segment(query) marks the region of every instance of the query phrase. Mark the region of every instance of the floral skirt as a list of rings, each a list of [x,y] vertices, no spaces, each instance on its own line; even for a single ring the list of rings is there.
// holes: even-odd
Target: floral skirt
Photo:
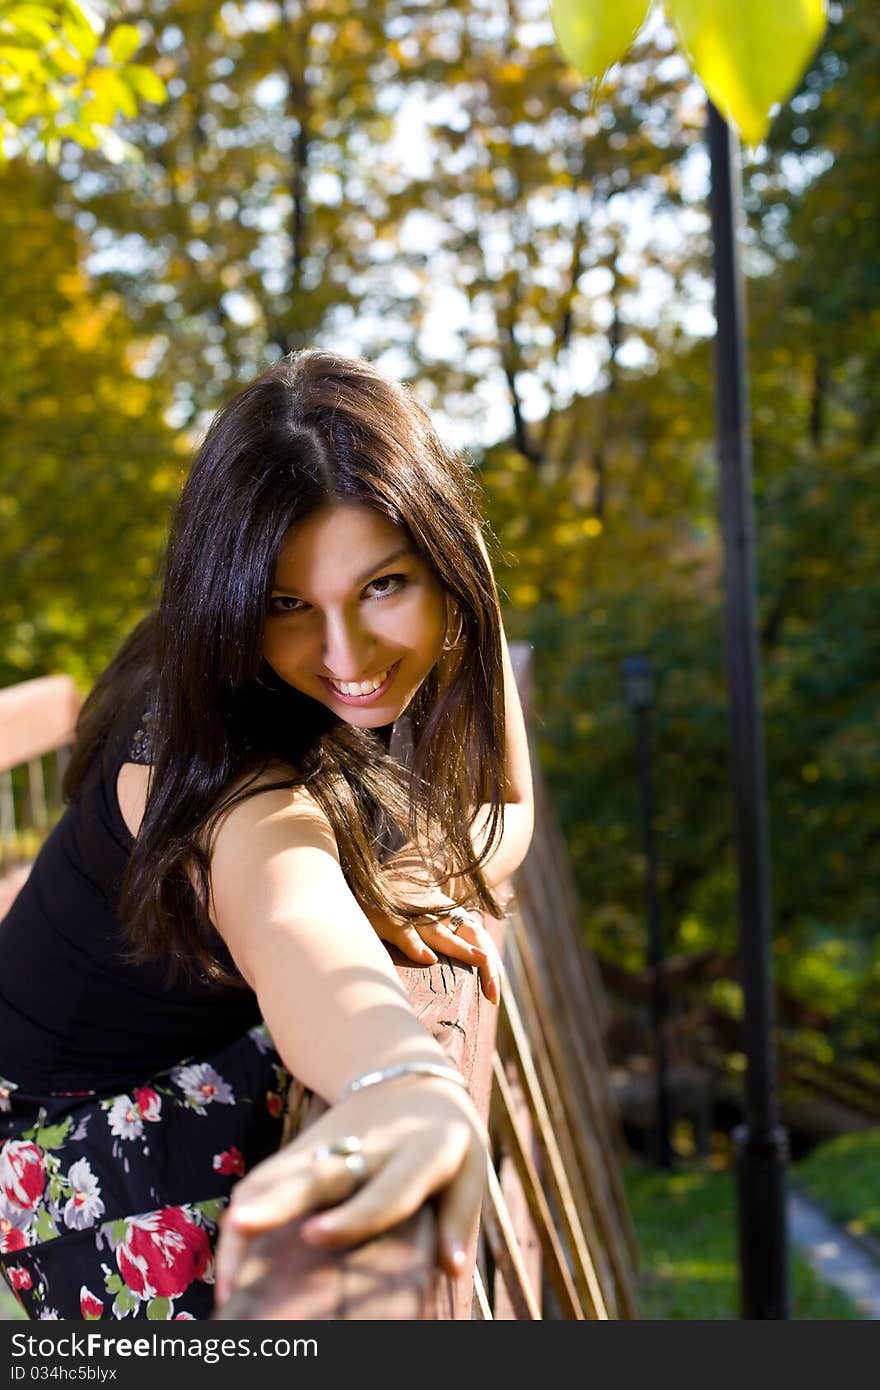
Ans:
[[[291,1080],[262,1025],[206,1061],[189,1059],[124,1094],[103,1097],[93,1093],[62,1097],[26,1095],[12,1080],[0,1079],[0,1269],[31,1319],[205,1319],[213,1309],[213,1258],[220,1216],[238,1177],[281,1145]],[[303,1112],[308,1094],[296,1087],[293,1128]]]

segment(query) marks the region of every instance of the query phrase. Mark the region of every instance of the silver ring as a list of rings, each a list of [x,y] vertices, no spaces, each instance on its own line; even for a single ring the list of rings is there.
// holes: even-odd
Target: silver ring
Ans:
[[[350,1135],[329,1144],[322,1144],[315,1148],[312,1155],[317,1159],[332,1156],[350,1157],[362,1153],[362,1142],[358,1136]]]
[[[453,934],[457,934],[462,925],[469,924],[473,925],[471,915],[466,909],[460,906],[456,906],[448,912],[446,919],[449,928]]]
[[[356,1184],[361,1185],[369,1175],[367,1158],[363,1152],[362,1143],[359,1137],[351,1135],[338,1140],[331,1144],[322,1144],[313,1150],[313,1159],[317,1160],[331,1156],[343,1158],[346,1169]]]
[[[358,1186],[362,1185],[367,1179],[369,1175],[368,1165],[366,1156],[359,1152],[345,1157],[344,1162],[346,1168],[354,1183]]]

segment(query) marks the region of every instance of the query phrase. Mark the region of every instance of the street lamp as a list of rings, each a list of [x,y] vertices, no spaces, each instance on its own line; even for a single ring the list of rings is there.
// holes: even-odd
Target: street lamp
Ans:
[[[670,1113],[665,1036],[667,1005],[657,883],[657,860],[654,830],[653,791],[650,754],[649,715],[654,696],[653,668],[645,657],[636,655],[624,660],[621,668],[629,707],[634,719],[640,799],[641,836],[645,865],[645,903],[647,920],[651,977],[651,1018],[655,1047],[656,1107],[656,1155],[658,1166],[663,1169],[672,1168],[672,1149],[670,1139]]]
[[[741,174],[737,141],[720,113],[710,102],[708,136],[711,173],[711,209],[714,247],[716,330],[716,404],[720,470],[720,508],[724,555],[725,617],[732,756],[732,779],[738,872],[740,940],[744,1005],[743,1037],[747,1066],[745,1080],[745,1123],[734,1132],[737,1173],[742,1316],[746,1319],[786,1319],[790,1313],[786,1209],[787,1134],[780,1122],[776,1086],[771,977],[771,902],[765,761],[761,712],[756,569],[745,337],[745,290],[739,248]]]

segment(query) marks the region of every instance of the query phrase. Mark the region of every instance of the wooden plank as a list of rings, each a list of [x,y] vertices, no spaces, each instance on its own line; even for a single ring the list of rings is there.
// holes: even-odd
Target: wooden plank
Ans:
[[[0,771],[5,771],[73,742],[75,726],[81,700],[71,677],[57,675],[27,681],[0,691]]]
[[[602,1147],[604,1166],[631,1265],[637,1261],[637,1244],[620,1175],[623,1142],[616,1101],[611,1089],[610,1075],[604,1041],[599,1031],[589,996],[579,980],[574,960],[570,959],[567,970],[560,967],[558,939],[565,929],[548,910],[532,876],[517,877],[517,901],[520,907],[521,925],[514,930],[542,982],[542,993],[548,1005],[543,1014],[561,1020],[566,1039],[566,1046],[579,1092],[587,1108],[590,1129]]]
[[[609,1317],[605,1296],[583,1229],[579,1212],[572,1191],[533,1062],[528,1040],[510,981],[506,973],[501,994],[501,1012],[503,1026],[508,1035],[536,1128],[537,1135],[548,1165],[546,1178],[552,1200],[556,1203],[565,1238],[569,1243],[574,1263],[574,1274],[581,1302],[589,1317],[605,1321]]]
[[[493,1095],[493,1120],[505,1142],[511,1159],[519,1174],[523,1192],[531,1210],[536,1232],[542,1246],[547,1277],[555,1291],[564,1317],[573,1320],[583,1320],[585,1316],[565,1253],[554,1223],[526,1137],[523,1133],[514,1097],[500,1058],[496,1054],[494,1062],[495,1088]]]
[[[557,1017],[548,1001],[542,998],[540,978],[527,965],[531,944],[521,922],[514,921],[515,929],[508,942],[507,958],[531,1047],[535,1065],[548,1105],[555,1134],[575,1196],[590,1247],[601,1266],[601,1276],[611,1316],[637,1317],[637,1306],[633,1267],[609,1182],[609,1168],[588,1108],[586,1112],[569,1063],[570,1039],[562,1036],[556,1022]]]
[[[514,943],[509,942],[507,956],[508,971],[519,1012],[523,1031],[528,1040],[530,1060],[536,1074],[541,1095],[549,1116],[549,1127],[560,1155],[561,1166],[569,1185],[586,1245],[594,1265],[596,1278],[601,1289],[609,1318],[617,1318],[618,1310],[615,1280],[605,1241],[597,1221],[597,1210],[608,1203],[601,1163],[589,1149],[593,1136],[587,1123],[576,1121],[576,1130],[587,1144],[586,1177],[581,1170],[582,1155],[576,1149],[568,1116],[560,1091],[571,1090],[566,1064],[557,1073],[550,1064],[543,1029],[551,1024],[540,1017],[536,1004],[530,993]],[[506,1018],[502,1027],[502,1049],[509,1044],[505,1029],[509,1026]],[[543,1138],[539,1124],[539,1138]]]
[[[472,1320],[493,1320],[493,1315],[479,1269],[475,1265],[473,1284],[474,1286]]]
[[[483,1207],[483,1225],[497,1271],[503,1280],[517,1320],[540,1320],[540,1310],[529,1280],[510,1215],[507,1209],[495,1171],[490,1160],[487,1164],[487,1192]]]
[[[344,1253],[317,1250],[298,1239],[299,1220],[255,1238],[239,1272],[233,1295],[215,1316],[216,1320],[419,1320],[429,1318],[435,1280],[435,1228],[431,1210],[425,1206],[413,1218],[381,1236]]]
[[[497,1084],[493,1084],[490,1114],[490,1130],[494,1150],[501,1156],[497,1166],[500,1185],[514,1228],[526,1271],[542,1317],[543,1313],[543,1254],[541,1238],[537,1228],[532,1205],[525,1190],[522,1174],[510,1152],[510,1145],[499,1124]],[[536,1152],[533,1127],[527,1104],[511,1063],[510,1075],[506,1077],[508,1098],[517,1119],[520,1142],[525,1146],[537,1173]],[[515,1316],[502,1281],[496,1281],[493,1290],[494,1320],[511,1320]],[[504,1065],[496,1053],[492,1064],[504,1070]]]

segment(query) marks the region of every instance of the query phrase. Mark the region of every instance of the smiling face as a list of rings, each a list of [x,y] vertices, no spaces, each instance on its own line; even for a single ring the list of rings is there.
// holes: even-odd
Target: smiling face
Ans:
[[[445,591],[404,530],[370,507],[335,502],[320,508],[290,532],[282,544],[268,602],[263,655],[276,674],[294,688],[324,704],[347,722],[366,729],[389,724],[403,713],[440,656],[446,628]]]

